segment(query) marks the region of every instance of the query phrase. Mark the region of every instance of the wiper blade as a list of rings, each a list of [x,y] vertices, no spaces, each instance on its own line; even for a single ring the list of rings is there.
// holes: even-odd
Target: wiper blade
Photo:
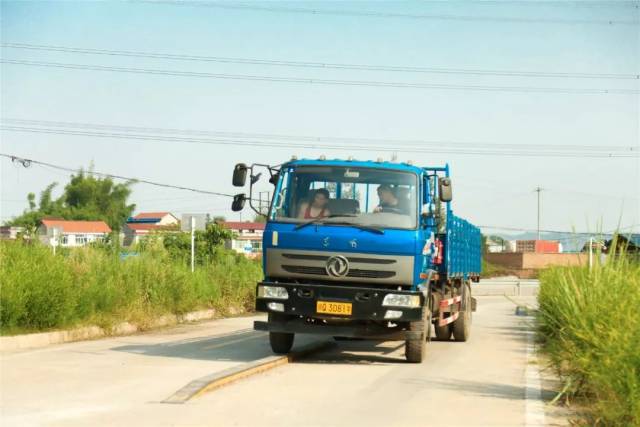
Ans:
[[[369,231],[374,233],[377,234],[385,234],[384,230],[381,228],[370,226],[345,222],[330,222],[325,224],[330,225],[334,224],[341,225],[345,225],[360,229],[365,231]]]
[[[293,230],[297,230],[311,224],[337,225],[344,225],[349,226],[377,234],[385,234],[384,230],[381,228],[343,221],[338,222],[332,221],[328,222],[322,221],[327,218],[344,217],[356,217],[356,215],[333,215],[323,218],[317,218],[313,220],[303,223],[297,225]]]
[[[322,223],[325,219],[329,218],[346,217],[356,217],[356,215],[352,214],[333,214],[328,216],[324,217],[315,218],[307,222],[301,223],[297,225],[294,229],[294,230],[298,230],[308,225],[310,225],[316,223]]]

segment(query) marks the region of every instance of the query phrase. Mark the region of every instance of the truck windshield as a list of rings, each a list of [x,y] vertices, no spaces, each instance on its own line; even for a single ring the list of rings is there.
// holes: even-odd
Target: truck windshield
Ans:
[[[281,222],[305,223],[309,222],[342,225],[350,225],[383,228],[413,229],[417,227],[417,175],[409,172],[359,167],[329,166],[300,166],[284,169],[281,173],[281,183],[279,192],[275,195],[269,218]]]

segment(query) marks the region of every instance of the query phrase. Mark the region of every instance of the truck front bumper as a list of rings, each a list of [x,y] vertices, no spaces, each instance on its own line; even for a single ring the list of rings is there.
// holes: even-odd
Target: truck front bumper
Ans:
[[[289,297],[285,299],[264,298],[256,295],[256,311],[277,313],[288,320],[283,321],[255,322],[253,329],[274,332],[318,334],[345,337],[354,337],[379,340],[407,340],[422,339],[425,331],[405,330],[408,322],[421,320],[425,302],[425,295],[419,291],[404,291],[344,285],[295,284],[265,281],[258,284],[258,286],[273,286],[285,288]],[[389,294],[417,295],[420,299],[419,307],[382,306],[383,300]],[[351,303],[351,315],[317,313],[317,301],[336,303]],[[398,318],[385,318],[389,310],[402,313]],[[282,304],[282,310],[271,310],[268,305],[273,302]],[[388,321],[399,326],[387,327]]]

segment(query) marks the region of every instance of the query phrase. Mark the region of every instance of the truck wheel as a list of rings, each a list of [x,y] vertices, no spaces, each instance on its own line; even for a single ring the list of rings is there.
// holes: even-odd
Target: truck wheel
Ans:
[[[469,339],[470,333],[472,311],[471,294],[469,283],[465,283],[463,286],[462,305],[460,314],[457,320],[453,322],[452,329],[454,340],[460,342],[465,342]]]
[[[426,355],[426,350],[427,338],[416,340],[409,340],[405,341],[405,356],[407,361],[411,363],[421,363]],[[422,331],[426,337],[428,333],[426,328],[429,326],[430,312],[429,306],[425,305],[423,308],[423,313],[422,320],[409,323],[409,331]]]
[[[293,345],[294,339],[294,333],[269,332],[269,341],[273,352],[277,354],[284,354],[289,353]],[[288,320],[288,316],[281,314],[273,313],[269,313],[268,320],[270,322],[282,322]]]
[[[436,319],[436,324],[434,325],[435,335],[437,340],[440,341],[449,341],[452,334],[452,329],[449,324],[443,326],[439,326]]]

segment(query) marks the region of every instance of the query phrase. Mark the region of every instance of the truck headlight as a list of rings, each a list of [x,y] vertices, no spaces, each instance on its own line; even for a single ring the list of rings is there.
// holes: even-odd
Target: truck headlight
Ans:
[[[388,294],[384,297],[382,305],[385,306],[400,307],[415,308],[420,307],[420,295],[392,294]]]
[[[258,286],[258,298],[280,299],[284,300],[288,299],[288,293],[286,288],[277,286]]]

